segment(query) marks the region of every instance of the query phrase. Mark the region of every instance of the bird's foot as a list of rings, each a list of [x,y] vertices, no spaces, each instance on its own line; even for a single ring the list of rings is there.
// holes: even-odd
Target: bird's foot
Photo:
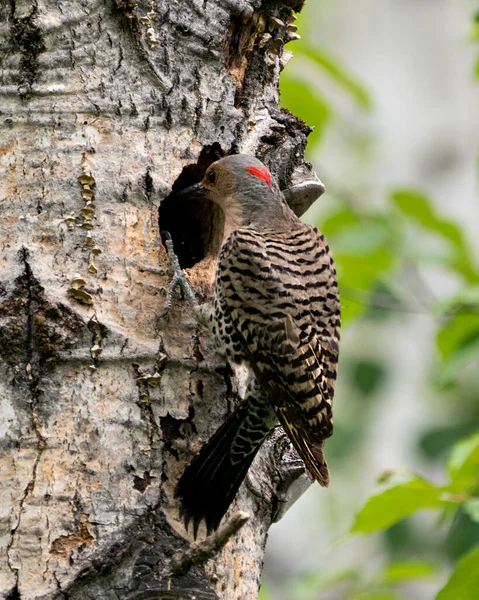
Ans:
[[[191,286],[186,277],[179,263],[179,259],[174,251],[173,241],[169,232],[165,231],[160,232],[165,239],[165,243],[174,273],[171,283],[166,295],[166,300],[164,308],[162,312],[159,316],[159,319],[164,318],[168,313],[172,305],[175,291],[178,286],[182,289],[183,295],[194,307],[198,307],[198,301]]]

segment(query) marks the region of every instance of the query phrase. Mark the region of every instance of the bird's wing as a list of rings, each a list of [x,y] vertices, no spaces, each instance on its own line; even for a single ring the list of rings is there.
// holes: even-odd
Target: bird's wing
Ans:
[[[217,295],[230,316],[235,329],[262,387],[267,393],[285,430],[311,472],[320,483],[327,486],[329,479],[323,452],[324,439],[332,433],[332,402],[339,347],[339,299],[334,267],[329,250],[322,235],[313,228],[303,225],[300,229],[282,234],[256,231],[250,228],[237,229],[224,244],[220,257],[217,278]]]

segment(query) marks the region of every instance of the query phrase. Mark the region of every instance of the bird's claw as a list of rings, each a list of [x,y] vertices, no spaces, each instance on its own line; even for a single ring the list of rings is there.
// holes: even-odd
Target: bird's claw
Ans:
[[[165,239],[165,245],[167,249],[169,258],[174,271],[174,275],[166,295],[166,300],[164,308],[158,318],[161,319],[167,315],[172,306],[175,290],[179,286],[183,292],[183,296],[194,306],[199,305],[193,290],[184,273],[180,265],[179,260],[175,252],[172,237],[168,231],[162,231],[161,234]]]

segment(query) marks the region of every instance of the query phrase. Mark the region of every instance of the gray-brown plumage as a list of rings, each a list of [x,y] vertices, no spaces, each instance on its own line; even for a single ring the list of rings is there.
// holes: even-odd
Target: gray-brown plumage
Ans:
[[[301,222],[288,206],[265,166],[253,156],[237,155],[221,159],[209,167],[201,184],[190,188],[189,194],[205,197],[217,203],[225,212],[225,232],[216,275],[213,327],[220,343],[231,361],[248,363],[253,375],[244,401],[220,428],[192,462],[178,483],[177,490],[186,524],[192,517],[196,533],[200,520],[205,519],[208,531],[215,529],[231,503],[253,459],[269,431],[279,420],[312,475],[323,487],[329,484],[329,474],[324,455],[324,440],[332,434],[332,404],[339,348],[340,304],[334,264],[326,241],[317,229]]]

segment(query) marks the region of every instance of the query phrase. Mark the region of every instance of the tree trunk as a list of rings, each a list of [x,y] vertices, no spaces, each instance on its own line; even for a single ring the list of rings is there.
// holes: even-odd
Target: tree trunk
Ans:
[[[309,128],[278,107],[278,76],[287,54],[282,45],[294,35],[291,14],[301,1],[227,0],[11,0],[0,5],[0,163],[1,167],[0,266],[0,595],[9,600],[66,598],[70,600],[163,598],[247,600],[257,598],[267,529],[291,493],[290,484],[302,485],[304,469],[279,429],[268,439],[229,514],[246,511],[251,518],[211,559],[187,554],[192,541],[179,518],[173,488],[189,460],[225,418],[236,402],[237,384],[224,360],[216,354],[214,340],[185,301],[177,298],[167,318],[159,320],[171,274],[159,228],[170,231],[181,262],[203,302],[208,300],[222,217],[210,205],[175,201],[175,191],[200,179],[208,163],[232,151],[259,155],[286,189],[294,180],[313,179],[302,157]]]

